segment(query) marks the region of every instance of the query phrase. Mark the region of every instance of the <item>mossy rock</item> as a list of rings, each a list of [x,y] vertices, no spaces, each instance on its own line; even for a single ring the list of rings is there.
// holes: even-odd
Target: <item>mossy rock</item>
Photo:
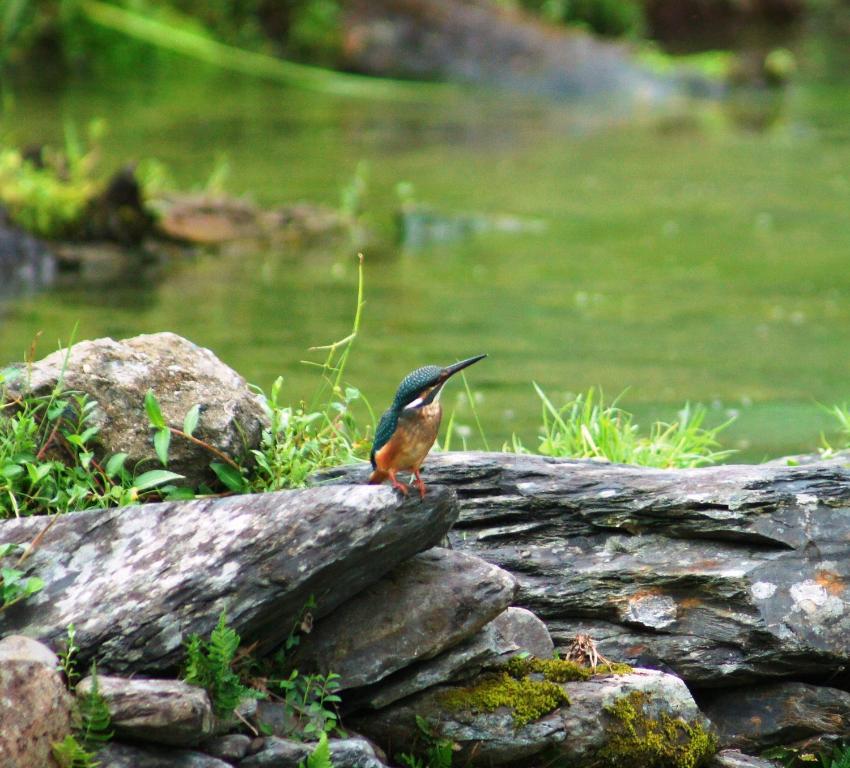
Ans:
[[[441,698],[442,704],[450,711],[493,712],[502,707],[506,707],[511,710],[516,727],[520,728],[561,706],[569,705],[569,698],[564,690],[556,683],[546,680],[534,680],[528,677],[518,679],[506,672],[484,675],[474,686],[453,689],[444,693]]]
[[[569,706],[569,697],[562,687],[563,683],[585,681],[597,675],[624,673],[631,673],[631,666],[620,664],[601,666],[594,670],[574,662],[561,659],[542,659],[531,656],[515,656],[498,672],[485,676],[472,686],[454,689],[443,694],[441,701],[449,711],[493,712],[504,706],[511,710],[515,726],[519,728],[551,712],[559,706]]]
[[[698,722],[687,723],[684,719],[662,712],[656,718],[648,714],[649,698],[643,693],[635,691],[604,708],[613,720],[608,743],[600,751],[598,756],[607,767],[618,768],[697,768],[706,764],[718,749],[718,738]]]
[[[588,680],[595,676],[602,676],[612,674],[629,674],[634,670],[629,664],[617,663],[600,665],[594,669],[575,662],[557,658],[547,659],[542,659],[530,656],[523,657],[515,656],[505,666],[506,672],[519,680],[534,674],[541,675],[544,680],[556,683],[562,683],[582,681]]]

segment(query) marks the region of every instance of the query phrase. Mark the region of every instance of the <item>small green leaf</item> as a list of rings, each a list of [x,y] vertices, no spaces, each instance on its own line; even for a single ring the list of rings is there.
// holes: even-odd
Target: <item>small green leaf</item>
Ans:
[[[0,474],[8,479],[20,476],[24,473],[24,469],[20,466],[16,464],[7,464],[0,470]]]
[[[19,582],[23,576],[23,572],[17,569],[3,568],[0,571],[0,579],[7,588]]]
[[[166,470],[151,470],[140,475],[134,482],[134,487],[139,491],[148,490],[157,487],[173,480],[181,479],[185,476]]]
[[[211,462],[210,467],[225,487],[234,492],[244,492],[246,488],[246,480],[239,470],[227,464],[220,462]]]
[[[158,401],[152,389],[149,389],[144,398],[144,407],[151,425],[156,429],[162,429],[167,427]]]
[[[199,423],[200,409],[200,405],[196,404],[188,411],[184,419],[183,430],[186,434],[192,436]]]
[[[46,477],[50,473],[53,468],[52,463],[48,462],[49,463],[37,464],[26,463],[26,467],[30,482],[34,485],[36,485]]]
[[[99,431],[99,427],[89,427],[79,436],[83,444],[88,443]]]
[[[154,445],[157,456],[164,467],[168,465],[168,453],[170,444],[171,434],[170,430],[166,427],[158,429],[154,436]]]
[[[24,584],[24,596],[28,597],[42,590],[44,586],[44,580],[38,577],[29,577]]]
[[[105,468],[106,475],[109,477],[113,477],[123,470],[128,454],[126,453],[120,452],[113,455],[108,461]]]
[[[0,545],[0,558],[8,556],[17,552],[21,549],[20,545],[12,543],[4,543]]]
[[[165,493],[165,499],[169,501],[190,500],[196,498],[196,494],[191,488],[172,486],[166,486],[160,490]]]

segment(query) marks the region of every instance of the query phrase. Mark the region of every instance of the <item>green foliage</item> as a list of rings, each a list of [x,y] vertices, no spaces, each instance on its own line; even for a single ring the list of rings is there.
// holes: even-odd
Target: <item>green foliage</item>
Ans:
[[[97,768],[100,764],[96,759],[95,751],[84,748],[73,734],[68,734],[62,742],[55,742],[52,746],[52,754],[54,759],[60,768]]]
[[[820,760],[822,768],[850,768],[850,745],[845,744],[843,746],[834,748],[831,754],[829,753],[821,755]]]
[[[65,125],[65,148],[60,151],[45,146],[38,157],[25,156],[19,149],[8,147],[0,149],[0,201],[13,221],[34,234],[46,237],[64,237],[76,235],[80,230],[89,200],[100,191],[102,183],[95,175],[100,142],[105,128],[103,121],[93,121],[88,128],[89,148],[84,149],[78,139],[72,123]]]
[[[615,462],[665,468],[685,468],[713,464],[730,456],[733,451],[719,450],[718,435],[731,421],[710,429],[703,427],[706,411],[704,407],[686,405],[674,423],[655,422],[651,427],[649,435],[641,435],[631,415],[617,406],[617,399],[609,405],[605,403],[602,393],[592,388],[557,408],[538,385],[533,385],[542,402],[543,427],[539,452],[548,456],[603,459]],[[519,442],[515,440],[514,449],[524,450]]]
[[[59,663],[59,669],[64,673],[67,685],[70,691],[74,691],[78,680],[80,676],[76,668],[76,655],[79,649],[75,642],[76,632],[74,623],[70,623],[67,628],[67,635],[64,643],[64,647],[60,649],[58,653]]]
[[[829,456],[840,450],[850,448],[850,407],[846,404],[831,406],[833,407],[824,409],[836,420],[840,440],[837,445],[833,445],[828,442],[825,435],[821,435],[821,441],[822,445],[821,452],[824,456]]]
[[[733,70],[735,62],[735,54],[729,51],[714,50],[684,55],[672,55],[664,51],[655,45],[647,43],[640,46],[637,53],[638,61],[649,69],[660,75],[670,75],[687,72],[694,72],[704,77],[717,80],[723,80],[729,77]]]
[[[336,730],[339,725],[339,716],[336,708],[341,699],[337,692],[339,685],[339,675],[331,672],[326,675],[318,674],[301,674],[296,670],[292,670],[288,676],[280,679],[273,678],[268,681],[269,689],[280,691],[289,718],[293,724],[293,731],[290,735],[297,738],[304,737],[310,738]]]
[[[54,514],[95,507],[123,506],[160,496],[156,489],[181,476],[164,470],[153,470],[135,476],[125,468],[126,454],[114,454],[103,466],[96,458],[96,442],[99,429],[95,422],[97,403],[83,394],[63,390],[61,384],[48,395],[26,394],[19,398],[4,401],[0,376],[0,519],[38,514]]]
[[[324,362],[319,366],[331,397],[322,407],[310,408],[303,403],[298,406],[286,406],[281,401],[283,379],[279,377],[274,383],[269,397],[263,397],[271,426],[263,432],[260,449],[252,451],[256,465],[249,479],[251,491],[272,491],[303,486],[311,473],[322,468],[348,463],[356,457],[365,457],[369,447],[368,440],[357,427],[351,407],[363,399],[361,393],[355,388],[342,386],[345,367],[353,343],[359,332],[364,302],[364,284],[363,259],[362,254],[359,258],[357,302],[352,330],[348,336],[329,345],[313,348],[328,353]]]
[[[342,734],[337,707],[341,700],[338,694],[340,676],[332,672],[326,674],[302,674],[288,664],[288,654],[299,645],[301,634],[311,631],[316,600],[311,596],[298,616],[281,648],[271,657],[261,661],[249,660],[248,666],[251,670],[250,679],[256,687],[284,704],[287,716],[285,720],[287,731],[282,734],[289,738],[313,740],[335,731]]]
[[[417,715],[416,723],[426,747],[421,754],[402,753],[397,756],[398,761],[408,768],[451,768],[455,743],[449,739],[440,737],[434,730],[426,719]]]
[[[323,732],[320,736],[319,740],[314,750],[308,757],[306,763],[306,768],[334,768],[330,753],[330,749],[327,734]],[[300,763],[298,768],[304,768],[305,763]]]
[[[612,721],[609,731],[609,739],[598,756],[613,768],[630,768],[638,764],[644,768],[697,768],[705,764],[718,750],[718,738],[702,726],[699,722],[689,723],[681,718],[664,713],[657,717],[651,717],[646,713],[647,695],[640,692],[633,692],[605,708]]]
[[[227,717],[237,708],[241,701],[247,698],[263,698],[264,694],[243,684],[239,676],[233,668],[240,642],[239,634],[227,625],[227,614],[223,610],[216,625],[211,634],[209,641],[204,641],[198,635],[192,634],[186,643],[187,661],[183,678],[186,682],[205,688],[209,694],[217,717]]]
[[[91,686],[87,693],[78,698],[80,720],[79,741],[86,750],[95,750],[111,739],[113,735],[108,705],[99,690],[99,685],[96,665],[93,661],[91,669]]]
[[[74,734],[69,734],[63,741],[54,743],[52,747],[53,757],[61,768],[96,768],[100,764],[96,759],[96,751],[112,738],[111,721],[108,705],[100,692],[96,665],[93,661],[91,669],[91,687],[84,695],[78,696],[78,709],[79,721]],[[71,656],[78,650],[74,644],[74,625],[68,625],[68,641],[61,666],[65,673],[70,686],[73,691],[72,681],[76,674]]]
[[[287,51],[298,58],[328,66],[336,64],[339,58],[342,42],[341,7],[339,0],[299,0],[295,2],[289,1],[291,12],[286,42]]]
[[[167,424],[158,400],[153,390],[148,390],[144,399],[144,406],[150,425],[153,430],[153,444],[158,460],[166,467],[168,463],[172,435],[188,440],[204,449],[220,460],[211,462],[209,466],[224,486],[231,492],[242,493],[249,490],[244,470],[232,459],[207,442],[195,436],[195,432],[199,425],[201,408],[199,404],[193,405],[184,417],[182,430]],[[167,488],[167,499],[181,499],[194,498],[195,491],[188,488],[176,488],[172,486]],[[168,473],[175,479],[181,476]]]
[[[14,567],[0,567],[0,613],[15,604],[39,592],[44,586],[44,582],[41,578],[33,576],[27,577],[25,571],[18,567],[22,562],[24,555],[20,555]],[[0,564],[6,558],[14,554],[23,553],[24,549],[20,544],[0,543]]]
[[[347,386],[339,399],[331,400],[324,409],[309,410],[303,403],[297,407],[283,405],[280,400],[283,380],[279,377],[273,385],[270,397],[265,400],[271,426],[263,432],[260,448],[253,451],[255,466],[250,479],[250,488],[254,491],[270,491],[304,486],[310,474],[319,469],[351,462],[354,457],[363,455],[368,448],[356,425],[351,406],[361,399],[360,391]]]
[[[645,22],[642,4],[636,0],[523,0],[523,5],[538,12],[546,18],[552,21],[586,26],[600,35],[612,36],[639,35],[644,31]]]

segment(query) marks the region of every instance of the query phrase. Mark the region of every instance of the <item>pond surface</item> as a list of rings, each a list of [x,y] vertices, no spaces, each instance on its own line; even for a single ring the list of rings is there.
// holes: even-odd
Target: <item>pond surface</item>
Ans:
[[[345,375],[380,412],[404,374],[423,363],[446,363],[484,351],[490,357],[467,372],[491,448],[516,434],[533,447],[541,408],[530,383],[535,380],[556,399],[600,384],[611,397],[627,389],[621,403],[644,423],[653,418],[672,419],[685,401],[704,402],[717,422],[738,413],[724,440],[747,461],[813,449],[833,424],[818,405],[850,401],[850,56],[846,38],[813,30],[795,44],[802,71],[793,86],[775,100],[751,96],[645,114],[589,105],[530,102],[514,95],[449,97],[405,104],[375,103],[304,93],[163,56],[126,77],[67,80],[60,88],[18,87],[2,118],[2,133],[24,143],[59,143],[66,120],[81,128],[94,116],[107,119],[103,168],[114,168],[130,159],[157,157],[185,188],[203,182],[221,157],[229,163],[228,191],[268,204],[306,200],[336,205],[361,160],[368,164],[367,220],[391,242],[399,181],[414,184],[416,199],[446,213],[506,214],[545,223],[544,231],[491,232],[414,249],[391,245],[365,251],[366,300],[362,327]],[[299,361],[322,358],[307,349],[348,335],[356,297],[356,255],[342,247],[297,253],[281,248],[205,254],[149,272],[134,271],[99,282],[63,281],[55,288],[0,304],[0,362],[19,360],[39,330],[39,354],[47,354],[78,325],[77,339],[171,330],[211,349],[248,379],[265,388],[281,373],[290,399],[310,398],[318,385],[317,371]],[[455,381],[443,401],[462,424],[474,424]],[[482,444],[473,429],[470,446]]]

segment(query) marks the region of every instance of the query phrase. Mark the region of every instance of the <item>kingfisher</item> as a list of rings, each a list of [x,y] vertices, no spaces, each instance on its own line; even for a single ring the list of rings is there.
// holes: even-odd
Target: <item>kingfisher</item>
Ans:
[[[443,411],[438,399],[443,387],[451,376],[484,358],[487,354],[480,354],[445,367],[433,365],[421,367],[408,374],[402,381],[395,395],[392,405],[382,416],[378,424],[370,456],[373,471],[369,480],[369,484],[378,484],[389,478],[394,488],[408,496],[409,486],[397,479],[396,473],[400,471],[412,471],[421,499],[425,496],[425,485],[420,475],[420,468],[437,437]]]

